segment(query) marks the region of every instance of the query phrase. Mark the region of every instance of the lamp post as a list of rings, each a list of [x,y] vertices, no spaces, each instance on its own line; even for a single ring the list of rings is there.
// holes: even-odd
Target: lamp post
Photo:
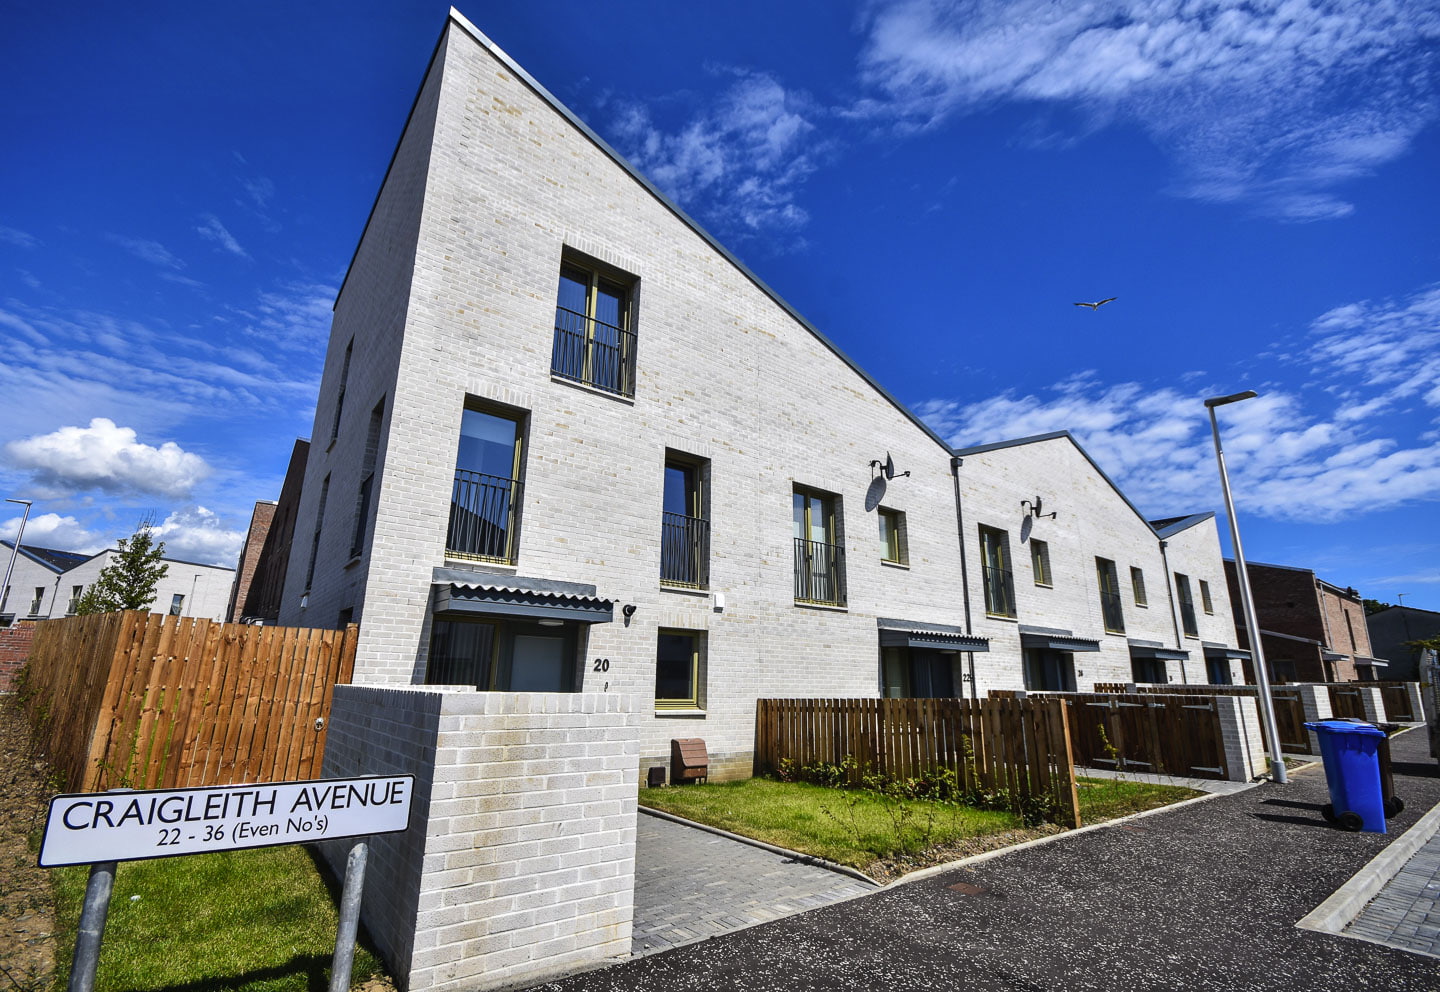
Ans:
[[[14,566],[21,544],[32,501],[20,499],[6,498],[7,502],[23,504],[25,508],[5,574],[4,581],[0,585],[0,604],[4,604],[6,601]],[[1,611],[4,605],[0,605]]]
[[[1287,784],[1288,780],[1277,730],[1273,700],[1239,532],[1215,411],[1217,407],[1258,396],[1254,390],[1248,390],[1240,393],[1206,399],[1204,403],[1209,412],[1219,472],[1236,563],[1237,579],[1253,662],[1259,689],[1259,700],[1265,732],[1270,745],[1270,763],[1273,782]]]

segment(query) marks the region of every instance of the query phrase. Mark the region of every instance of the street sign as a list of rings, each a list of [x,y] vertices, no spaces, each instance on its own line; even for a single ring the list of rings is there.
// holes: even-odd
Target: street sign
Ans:
[[[145,859],[288,844],[403,831],[407,828],[414,786],[414,776],[402,775],[162,790],[126,791],[59,795],[50,801],[38,865],[45,867]]]

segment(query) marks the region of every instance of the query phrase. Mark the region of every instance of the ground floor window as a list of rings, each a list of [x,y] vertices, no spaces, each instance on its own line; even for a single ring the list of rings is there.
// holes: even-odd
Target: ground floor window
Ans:
[[[882,648],[883,690],[885,698],[953,698],[957,697],[955,670],[957,653],[895,646]]]
[[[655,705],[657,709],[692,709],[701,707],[702,699],[701,687],[702,657],[704,645],[704,633],[699,631],[662,630],[658,634],[655,693]]]
[[[436,617],[433,621],[426,684],[470,685],[481,691],[507,691],[576,692],[576,660],[579,623],[560,621],[554,626],[520,620]]]
[[[1210,685],[1232,685],[1232,679],[1229,661],[1223,658],[1207,658],[1206,662],[1207,670],[1207,679]]]
[[[1074,692],[1076,688],[1074,659],[1072,653],[1039,648],[1031,648],[1024,651],[1024,682],[1026,690]]]
[[[1132,678],[1135,683],[1162,684],[1169,682],[1164,661],[1157,658],[1150,657],[1146,658],[1132,658]]]

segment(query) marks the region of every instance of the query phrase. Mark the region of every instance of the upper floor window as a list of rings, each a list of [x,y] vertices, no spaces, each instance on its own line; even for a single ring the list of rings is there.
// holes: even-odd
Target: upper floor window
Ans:
[[[709,524],[704,495],[704,465],[671,456],[665,462],[662,516],[661,575],[662,585],[696,589],[706,588],[708,584]]]
[[[1203,609],[1206,614],[1214,614],[1214,608],[1209,585],[1206,580],[1198,580],[1199,587]]]
[[[332,443],[338,438],[353,350],[353,337],[347,345],[342,364],[330,437]]]
[[[76,612],[79,602],[83,595],[84,589],[84,584],[73,585],[70,600],[67,609],[67,613],[72,615]],[[3,611],[3,604],[0,604],[0,611]]]
[[[896,564],[908,564],[907,538],[904,512],[883,508],[878,508],[879,535],[882,552],[882,560]]]
[[[795,599],[800,602],[834,605],[845,605],[844,566],[843,548],[839,542],[837,497],[797,488],[793,495],[792,509],[795,564]]]
[[[1138,608],[1148,606],[1148,601],[1143,570],[1138,567],[1130,567],[1134,600]]]
[[[1121,599],[1119,591],[1117,569],[1114,561],[1097,557],[1096,562],[1097,579],[1101,604],[1104,629],[1108,632],[1121,633],[1125,632]]]
[[[172,595],[172,601],[169,610],[169,614],[173,616],[179,616],[183,615],[185,594],[177,593]]]
[[[984,586],[985,606],[988,615],[1012,618],[1017,617],[1012,573],[1009,565],[1008,536],[1007,532],[981,525],[979,529]]]
[[[1182,621],[1182,628],[1185,635],[1198,638],[1198,629],[1190,584],[1187,576],[1181,573],[1175,573],[1175,579],[1177,595]]]
[[[1053,587],[1053,580],[1047,542],[1032,538],[1030,541],[1033,573],[1035,586]]]
[[[594,269],[566,261],[561,268],[556,313],[552,363],[553,375],[627,397],[634,397],[635,347],[634,313],[631,286]]]
[[[522,423],[517,419],[467,407],[462,414],[461,432],[453,485],[446,545],[448,555],[513,564],[515,560],[521,491]]]
[[[43,602],[45,591],[45,586],[35,587],[35,594],[32,600],[29,613],[34,616],[39,614]]]

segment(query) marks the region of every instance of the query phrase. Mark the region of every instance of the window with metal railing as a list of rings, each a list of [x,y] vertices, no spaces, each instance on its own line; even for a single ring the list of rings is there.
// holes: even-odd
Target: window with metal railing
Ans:
[[[981,549],[982,574],[986,613],[991,616],[1017,618],[1017,611],[1012,572],[1009,567],[1008,534],[1004,531],[982,525],[979,529]]]
[[[462,419],[461,436],[453,484],[446,543],[447,556],[515,564],[522,488],[519,476],[521,460],[521,423],[517,420],[475,409],[465,409]]]
[[[815,492],[797,489],[793,496],[795,580],[795,600],[800,603],[839,606],[846,605],[844,550],[839,538],[837,498]]]
[[[664,472],[661,545],[661,585],[702,590],[708,586],[709,536],[709,523],[704,490],[705,465],[677,457],[666,460]]]
[[[1114,561],[1097,557],[1095,561],[1104,630],[1113,633],[1125,633],[1123,613],[1116,566]]]
[[[561,269],[556,313],[551,372],[554,376],[627,397],[634,397],[636,339],[631,289],[626,285],[597,271],[566,262]]]

